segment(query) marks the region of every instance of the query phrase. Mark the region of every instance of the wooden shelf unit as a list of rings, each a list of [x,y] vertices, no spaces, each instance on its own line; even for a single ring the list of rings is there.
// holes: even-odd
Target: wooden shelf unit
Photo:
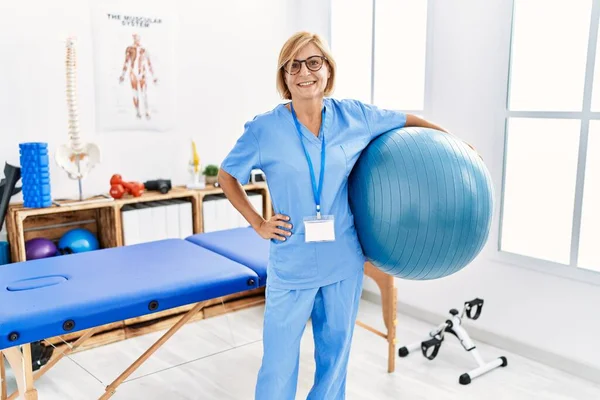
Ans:
[[[127,204],[174,199],[188,199],[192,202],[193,230],[194,234],[203,232],[203,198],[208,195],[219,194],[223,193],[221,189],[211,185],[199,190],[192,190],[181,187],[175,187],[165,195],[155,191],[147,191],[139,197],[128,196],[117,200],[79,204],[60,206],[55,205],[45,208],[25,208],[22,203],[10,204],[7,211],[6,223],[12,262],[26,261],[25,241],[38,237],[43,237],[54,241],[58,239],[69,230],[75,228],[85,228],[97,235],[101,248],[124,246],[121,213],[121,208]],[[259,192],[263,197],[263,216],[268,219],[272,214],[269,193],[265,184],[250,184],[243,187],[248,192]]]

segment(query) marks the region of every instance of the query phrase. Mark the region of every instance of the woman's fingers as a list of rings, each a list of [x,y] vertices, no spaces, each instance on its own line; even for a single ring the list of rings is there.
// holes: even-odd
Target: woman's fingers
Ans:
[[[281,241],[285,241],[286,239],[286,237],[282,235],[277,233],[278,232],[272,232],[271,234],[271,238],[274,239],[280,240]]]
[[[273,221],[274,220],[288,221],[289,220],[289,216],[286,216],[281,214],[277,214],[272,217]]]
[[[293,229],[292,228],[292,224],[286,223],[276,223],[275,226],[279,228]]]
[[[280,214],[276,214],[271,217],[267,224],[268,228],[268,236],[272,239],[276,239],[281,241],[285,241],[291,234],[292,233],[284,229],[292,229],[293,225],[283,221],[289,221],[289,216],[284,215]]]
[[[274,226],[281,227],[288,229],[292,229],[292,224],[290,223],[284,222],[282,223],[278,221],[289,221],[289,217],[284,215],[278,214],[274,216],[270,222],[273,223]]]
[[[291,235],[291,232],[285,230],[280,228],[279,226],[272,226],[270,230],[273,237],[280,240],[284,240]]]
[[[291,235],[291,232],[283,230],[284,229],[275,229],[275,233],[279,235],[281,235],[286,237]]]

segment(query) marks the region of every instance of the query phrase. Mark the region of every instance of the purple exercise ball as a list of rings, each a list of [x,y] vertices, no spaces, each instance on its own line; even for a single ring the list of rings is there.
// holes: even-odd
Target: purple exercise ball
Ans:
[[[36,238],[26,241],[25,245],[26,251],[26,260],[31,260],[52,257],[57,254],[57,248],[55,244],[51,240],[43,238]]]

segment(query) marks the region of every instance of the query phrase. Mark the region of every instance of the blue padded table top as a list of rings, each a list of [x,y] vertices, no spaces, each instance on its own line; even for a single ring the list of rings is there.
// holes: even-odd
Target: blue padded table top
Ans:
[[[260,281],[259,285],[262,286],[266,284],[270,241],[266,240],[259,236],[253,228],[249,227],[243,228],[236,228],[193,235],[185,239],[191,242],[222,255],[248,267],[258,274]]]
[[[259,279],[251,269],[183,239],[169,239],[128,246],[93,251],[5,265],[0,268],[0,350],[13,346],[126,319],[243,291],[257,288]]]

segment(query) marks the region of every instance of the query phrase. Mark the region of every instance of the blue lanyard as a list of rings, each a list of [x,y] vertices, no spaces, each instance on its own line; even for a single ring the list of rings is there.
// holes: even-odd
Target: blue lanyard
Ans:
[[[321,219],[320,199],[322,191],[324,177],[325,163],[325,144],[323,128],[325,121],[325,107],[323,107],[322,114],[321,126],[319,134],[321,138],[321,163],[319,183],[319,187],[317,188],[314,171],[310,156],[307,151],[302,138],[301,128],[292,104],[290,101],[290,106],[299,137],[308,163],[313,189],[313,193],[316,206],[317,218]]]

